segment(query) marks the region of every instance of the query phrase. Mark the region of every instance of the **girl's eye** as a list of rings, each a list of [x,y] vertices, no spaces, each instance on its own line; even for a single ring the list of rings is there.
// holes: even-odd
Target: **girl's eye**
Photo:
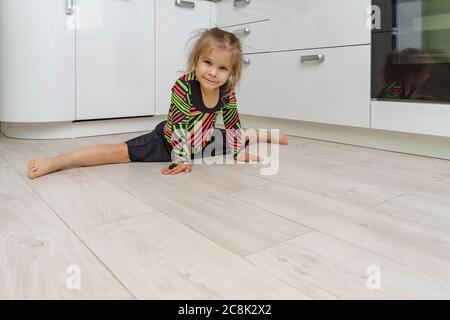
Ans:
[[[229,70],[225,67],[221,67],[220,69],[225,71]]]
[[[211,62],[207,60],[203,61],[207,64],[211,65]]]

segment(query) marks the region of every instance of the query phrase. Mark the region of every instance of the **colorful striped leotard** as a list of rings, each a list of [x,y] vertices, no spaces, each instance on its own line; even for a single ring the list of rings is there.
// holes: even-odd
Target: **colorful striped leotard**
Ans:
[[[236,104],[236,98],[234,92],[227,97],[225,86],[220,87],[220,96],[218,104],[213,108],[209,108],[204,105],[199,84],[194,71],[184,75],[177,80],[172,88],[171,101],[167,122],[164,128],[164,133],[166,141],[172,146],[175,156],[175,163],[189,163],[193,154],[200,152],[211,138],[217,117],[221,110],[226,131],[226,140],[234,157],[239,153],[243,146],[242,140],[241,126]]]

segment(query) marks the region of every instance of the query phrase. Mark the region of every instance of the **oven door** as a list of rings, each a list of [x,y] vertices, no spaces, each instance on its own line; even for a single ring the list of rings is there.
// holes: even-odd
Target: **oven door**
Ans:
[[[380,14],[374,18],[378,20],[372,30],[372,79],[371,94],[373,99],[392,100],[400,99],[413,101],[450,102],[450,0],[372,0],[373,12]]]

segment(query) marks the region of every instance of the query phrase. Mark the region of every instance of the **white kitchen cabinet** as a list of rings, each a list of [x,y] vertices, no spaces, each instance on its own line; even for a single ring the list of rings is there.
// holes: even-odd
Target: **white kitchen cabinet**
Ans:
[[[66,7],[66,1],[45,0],[0,0],[0,117],[0,121],[9,122],[46,122],[67,121],[75,119],[75,31],[73,25],[73,17],[65,13]]]
[[[270,103],[270,116],[280,118],[361,127],[369,127],[370,79],[370,45],[280,52],[270,54],[270,76],[271,80]],[[303,60],[312,60],[300,62]]]
[[[379,101],[373,100],[371,103],[371,128],[378,129],[411,133],[450,137],[450,105],[446,104],[432,103],[423,103],[403,101]]]
[[[26,122],[41,123],[151,115],[154,114],[154,1],[142,0],[117,1],[112,0],[0,0],[0,58],[2,67],[0,89],[0,121],[22,123]]]
[[[278,0],[269,2],[271,50],[276,51],[353,45],[370,44],[371,34],[366,22],[369,18],[368,9],[371,4],[370,0]]]
[[[251,23],[235,26],[223,28],[223,29],[236,35],[240,40],[244,54],[253,53],[269,52],[269,21],[260,21],[262,22]]]
[[[77,29],[76,34],[76,71],[77,75],[76,104],[76,120],[145,116],[154,115],[154,47],[155,43],[154,38],[155,5],[154,1],[144,0],[130,0],[126,1],[108,0],[76,0]]]
[[[269,11],[268,11],[271,0],[222,0],[215,3],[215,23],[220,27],[225,27],[265,20],[269,19]]]
[[[170,106],[171,89],[176,80],[186,71],[187,57],[189,53],[189,49],[198,33],[202,30],[211,26],[211,2],[202,0],[183,1],[177,5],[176,1],[156,0],[156,12],[157,12],[155,24],[156,32],[156,58],[155,68],[156,72],[155,95],[155,114],[167,114]]]
[[[268,53],[261,54],[246,55],[244,59],[245,63],[244,64],[240,85],[236,92],[238,109],[241,114],[261,116],[268,116],[269,112],[270,73],[270,57]]]

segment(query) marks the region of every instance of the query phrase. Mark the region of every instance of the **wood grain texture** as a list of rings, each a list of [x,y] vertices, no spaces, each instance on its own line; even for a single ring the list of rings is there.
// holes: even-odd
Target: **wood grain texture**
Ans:
[[[160,176],[128,180],[117,184],[123,189],[187,226],[220,244],[231,251],[241,255],[247,255],[272,245],[309,231],[309,229],[301,225],[272,214],[262,209],[257,208],[237,199],[228,196],[222,192],[221,188],[197,178],[194,172],[190,175],[166,176]],[[224,169],[217,168],[218,172]]]
[[[33,180],[26,178],[27,163],[30,158],[52,156],[99,143],[121,143],[142,133],[61,140],[26,140],[10,139],[0,134],[0,293],[0,299],[128,299],[132,298],[191,299],[319,299],[412,299],[449,298],[450,268],[450,161],[401,154],[309,139],[290,137],[289,146],[279,146],[279,173],[263,177],[260,170],[265,164],[211,165],[195,165],[192,173],[164,177],[159,170],[168,163],[133,163],[68,169]],[[67,290],[67,267],[71,265],[80,265],[82,273],[82,290]],[[380,266],[382,290],[367,290],[368,265]]]
[[[100,258],[139,299],[309,299],[308,296],[259,269],[244,259],[226,250],[183,225],[159,212],[154,212],[149,215],[128,219],[89,229],[79,231],[79,235]]]
[[[54,214],[48,206],[40,199],[36,197],[28,197],[20,200],[0,201],[1,220],[0,227],[0,249],[2,253],[0,257],[0,299],[129,299],[134,298],[80,241]],[[80,271],[80,290],[72,290],[67,286],[67,282],[72,274],[67,272],[69,267],[74,265],[78,266]]]
[[[242,199],[253,205],[264,208],[269,211],[291,220],[295,221],[309,228],[335,237],[407,265],[429,275],[449,281],[450,277],[450,232],[427,228],[423,226],[383,214],[378,214],[374,211],[309,192],[296,189],[292,187],[275,183],[273,184],[234,194],[237,198]]]
[[[450,283],[428,276],[400,263],[363,249],[357,246],[322,233],[314,231],[246,257],[252,262],[301,290],[316,299],[450,299]]]
[[[48,175],[29,181],[30,185],[48,204],[73,230],[76,230],[109,222],[125,218],[145,214],[154,211],[155,209],[114,185],[83,168],[73,168]]]

